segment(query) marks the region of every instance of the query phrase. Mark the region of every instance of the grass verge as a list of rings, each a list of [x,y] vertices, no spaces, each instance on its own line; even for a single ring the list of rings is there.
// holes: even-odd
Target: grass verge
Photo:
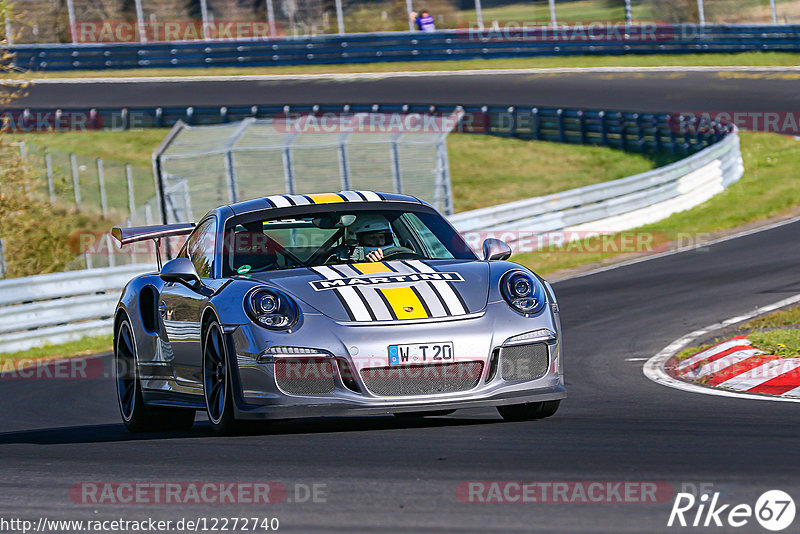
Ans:
[[[796,329],[778,329],[774,330],[753,332],[749,335],[749,339],[754,346],[766,353],[789,357],[795,357],[800,356],[800,330]]]
[[[611,56],[567,56],[429,61],[363,63],[331,65],[309,65],[257,67],[168,68],[70,71],[18,72],[5,73],[0,77],[18,79],[113,77],[201,76],[274,75],[376,73],[408,71],[451,71],[470,70],[603,67],[715,66],[800,66],[800,55],[795,53],[773,52],[745,52],[736,54],[639,55]]]
[[[111,334],[106,336],[86,337],[69,343],[43,346],[17,352],[0,354],[0,371],[9,371],[22,368],[35,361],[76,357],[102,353],[111,351],[113,343]]]

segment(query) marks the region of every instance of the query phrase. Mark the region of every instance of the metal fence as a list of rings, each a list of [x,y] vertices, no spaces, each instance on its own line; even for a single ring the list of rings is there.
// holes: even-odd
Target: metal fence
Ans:
[[[424,199],[446,214],[453,213],[446,137],[459,123],[463,110],[457,109],[447,114],[356,113],[346,112],[318,114],[282,114],[270,119],[249,118],[231,124],[191,127],[179,120],[154,155],[155,168],[165,190],[178,191],[177,195],[166,195],[165,210],[168,223],[192,221],[217,205],[276,194],[315,193],[342,190],[371,189],[409,194]]]
[[[156,188],[152,170],[116,161],[55,150],[23,141],[18,144],[27,169],[32,172],[39,186],[31,192],[53,205],[91,215],[95,215],[121,224],[132,225],[156,224],[160,219],[160,208],[156,199]],[[109,234],[93,235],[79,236],[80,245],[86,250],[70,264],[69,269],[78,269],[103,267],[150,261],[150,254],[134,251],[128,254],[121,254]],[[0,263],[2,263],[2,250],[0,250]]]
[[[233,40],[128,43],[16,45],[12,47],[14,67],[19,69],[46,70],[202,67],[242,67],[317,64],[494,58],[571,55],[587,55],[717,53],[735,53],[749,51],[772,51],[795,52],[800,50],[800,25],[767,26],[676,26],[670,25],[616,26],[605,29],[572,27],[555,30],[549,27],[524,28],[517,25],[512,27],[426,32],[397,32],[237,41]]]
[[[246,3],[235,0],[109,0],[11,0],[12,14],[7,30],[13,43],[43,43],[144,42],[227,39],[231,40],[291,37],[325,34],[346,34],[363,32],[496,27],[601,24],[669,23],[676,24],[771,24],[800,22],[800,0],[534,0],[526,2],[510,0],[256,0]],[[417,20],[427,12],[426,20]]]

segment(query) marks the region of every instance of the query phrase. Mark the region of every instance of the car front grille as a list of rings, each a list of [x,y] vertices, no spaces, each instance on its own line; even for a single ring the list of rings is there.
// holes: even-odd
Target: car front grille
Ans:
[[[453,392],[469,390],[477,386],[482,374],[483,362],[477,361],[434,365],[413,365],[367,368],[361,370],[360,375],[366,387],[371,393],[381,396],[399,396],[422,395]]]
[[[549,357],[547,344],[543,343],[535,343],[503,347],[501,349],[501,355],[500,359],[501,369],[501,375],[504,380],[509,381],[531,380],[540,378],[546,374],[549,367]]]
[[[328,394],[335,390],[335,371],[331,360],[323,358],[280,358],[275,361],[275,377],[278,387],[283,391],[290,394],[301,395]]]

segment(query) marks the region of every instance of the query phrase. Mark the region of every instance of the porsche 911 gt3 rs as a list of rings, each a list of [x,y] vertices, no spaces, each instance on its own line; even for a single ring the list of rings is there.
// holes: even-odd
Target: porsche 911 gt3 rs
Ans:
[[[188,236],[179,254],[156,272],[135,277],[123,291],[114,317],[114,347],[118,403],[123,421],[130,431],[189,428],[198,409],[206,412],[212,427],[222,433],[234,432],[249,422],[324,415],[385,414],[413,417],[449,413],[460,408],[493,406],[508,420],[538,419],[552,415],[566,394],[563,379],[559,311],[551,285],[529,270],[507,260],[512,250],[500,240],[486,239],[480,260],[453,227],[432,206],[412,196],[364,191],[345,191],[330,194],[278,195],[217,207],[196,223],[113,229],[112,233],[123,245],[147,239]]]

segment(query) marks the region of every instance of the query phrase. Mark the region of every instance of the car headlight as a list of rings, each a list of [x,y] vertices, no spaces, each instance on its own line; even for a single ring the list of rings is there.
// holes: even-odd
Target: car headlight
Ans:
[[[290,328],[296,323],[299,315],[296,302],[283,292],[270,288],[259,287],[252,290],[245,296],[245,310],[247,314],[255,323],[268,329],[279,330]]]
[[[521,313],[528,314],[535,314],[541,311],[544,307],[546,303],[545,291],[541,282],[535,277],[521,271],[512,271],[505,274],[501,280],[500,285],[503,296],[510,306]]]

